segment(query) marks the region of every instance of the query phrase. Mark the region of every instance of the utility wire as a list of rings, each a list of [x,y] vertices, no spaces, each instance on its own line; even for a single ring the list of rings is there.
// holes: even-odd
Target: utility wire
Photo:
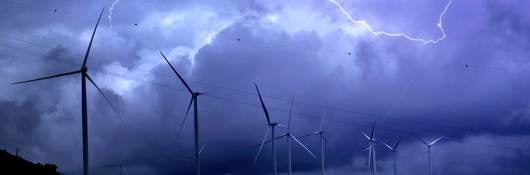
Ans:
[[[96,70],[94,70],[100,73],[109,75],[122,78],[131,80],[139,82],[152,84],[156,86],[168,88],[178,89],[180,91],[176,91],[178,92],[185,89],[175,86],[168,85],[164,84],[137,78],[121,74],[108,71]],[[355,115],[361,117],[371,120],[375,120],[380,115],[364,113],[360,113],[355,111],[340,109],[342,108],[331,107],[320,105],[321,106],[329,109],[336,110],[340,110],[344,112],[350,113]],[[423,124],[432,125],[432,124],[424,122],[419,122],[412,120],[408,120],[400,119],[398,120],[404,121],[408,123],[419,123]],[[229,98],[225,98],[218,96],[213,95],[209,95],[208,97],[215,98],[228,101],[235,101],[233,100],[229,100]],[[468,129],[453,127],[449,127],[453,130],[459,130],[464,132],[468,132],[469,130]],[[305,104],[307,105],[309,103],[304,103],[300,101],[294,101],[297,102],[301,102],[301,104]],[[72,63],[68,63],[73,66],[79,66],[77,65]],[[33,55],[38,57],[42,55],[39,55],[34,53]],[[56,60],[51,60],[56,62],[60,62],[62,61]],[[14,49],[17,50],[23,51],[25,50],[18,49]],[[24,52],[29,53],[29,50]],[[251,95],[255,95],[253,92]]]
[[[375,121],[376,119],[389,115],[387,114],[383,114],[362,112],[344,109],[336,107],[319,104],[315,103],[311,103],[298,100],[296,100],[294,104],[299,104],[333,110],[352,114],[356,116],[365,118],[370,119]],[[189,82],[195,83],[216,88],[219,89],[223,89],[228,91],[251,96],[255,96],[255,92],[252,92],[244,90],[217,85],[194,80],[189,80]],[[470,129],[453,126],[449,124],[444,124],[436,123],[436,124],[405,119],[397,119],[392,119],[409,123],[416,123],[424,125],[434,125],[443,128],[454,130],[458,130],[466,132],[470,132]],[[39,47],[46,49],[51,49],[54,47],[49,47],[42,44],[37,43],[6,35],[0,33],[0,38],[3,38],[21,42]],[[265,97],[275,100],[286,102],[289,102],[289,97],[273,96],[265,95]],[[168,77],[165,75],[158,75],[150,71],[144,70],[144,72],[149,74],[153,74],[158,77]],[[90,59],[97,65],[103,65],[106,63],[95,61],[101,59]],[[83,55],[66,52],[66,54],[76,57],[80,57]],[[137,78],[133,77],[129,77],[122,75],[117,75],[126,79],[131,79],[140,80]],[[160,83],[155,83],[159,86],[167,86]],[[149,82],[141,79],[140,82],[149,83]],[[109,74],[113,74],[111,71]],[[171,78],[167,78],[168,81]]]
[[[176,90],[171,92],[186,93],[186,89],[176,86],[159,83],[142,79],[136,78],[121,74],[107,71],[97,70],[91,70],[106,75],[108,75],[131,80],[146,83],[165,88]],[[231,98],[215,95],[210,94],[206,94],[203,96],[213,99],[220,100],[237,104],[248,106],[255,108],[260,104],[256,103],[252,103]],[[345,127],[354,126],[366,128],[370,128],[371,124],[368,122],[362,123],[345,120],[342,120],[330,118],[326,118],[325,121],[334,123],[345,126]],[[506,146],[499,145],[465,141],[460,141],[460,143],[469,144],[479,145],[496,148],[507,149],[518,151],[525,151],[530,152],[530,149],[526,149]],[[396,129],[382,128],[377,129],[386,132],[413,137],[418,135],[412,133],[403,131]],[[294,115],[305,117],[311,120],[321,120],[319,115],[315,115],[311,114],[293,111]],[[41,57],[42,55],[25,50],[14,47],[6,46],[9,48],[17,50],[34,56]],[[288,109],[278,108],[268,108],[272,111],[275,111],[284,113],[288,113]],[[74,66],[78,66],[77,64],[67,63],[57,60],[52,61]],[[448,138],[452,138],[456,140],[461,139],[454,137],[446,137]],[[427,132],[434,133],[438,132],[432,132],[427,130]],[[4,45],[0,45],[0,46],[7,47]],[[328,110],[333,111],[332,108]]]

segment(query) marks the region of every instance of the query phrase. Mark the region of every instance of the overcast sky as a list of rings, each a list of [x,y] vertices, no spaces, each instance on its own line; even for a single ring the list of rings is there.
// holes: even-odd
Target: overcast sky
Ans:
[[[210,0],[101,0],[97,1],[23,0],[2,0],[0,7],[0,147],[12,153],[19,147],[22,157],[33,161],[55,163],[65,174],[81,174],[82,166],[80,79],[78,75],[19,85],[9,83],[79,69],[93,28],[102,7],[106,9],[94,41],[88,64],[89,73],[118,109],[118,116],[92,86],[88,87],[90,170],[95,174],[120,174],[116,168],[103,168],[110,164],[124,164],[130,174],[193,174],[194,162],[180,157],[193,155],[193,121],[189,117],[179,138],[175,137],[190,96],[160,55],[159,50],[163,52],[194,89],[207,94],[199,97],[201,145],[207,145],[201,156],[203,174],[271,174],[271,158],[270,145],[266,145],[256,164],[251,164],[267,126],[253,83],[259,84],[273,121],[286,124],[291,97],[296,99],[293,108],[293,135],[301,136],[318,130],[322,117],[327,139],[326,147],[327,171],[331,174],[368,174],[367,153],[362,151],[368,144],[360,132],[368,132],[373,122],[378,121],[376,136],[378,140],[391,143],[403,138],[397,156],[399,173],[415,175],[428,174],[426,147],[413,136],[428,140],[444,136],[432,149],[434,174],[526,174],[530,172],[530,58],[530,1],[520,0],[497,1],[493,0],[455,0],[451,3],[446,0],[350,0],[263,1],[245,0],[222,1]],[[293,171],[301,175],[319,174],[319,162],[294,144]],[[392,174],[392,155],[379,141],[377,146],[378,172]],[[277,144],[280,172],[285,173],[287,168],[285,140]],[[300,140],[319,156],[318,137],[308,137]]]

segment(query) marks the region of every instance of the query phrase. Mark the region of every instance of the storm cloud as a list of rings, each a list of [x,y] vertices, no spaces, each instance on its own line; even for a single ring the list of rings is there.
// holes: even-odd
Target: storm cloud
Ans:
[[[530,3],[525,1],[453,1],[443,18],[443,27],[447,37],[436,44],[424,44],[401,37],[375,36],[360,25],[352,24],[336,6],[326,0],[294,1],[174,1],[152,0],[132,1],[122,0],[114,6],[111,24],[108,9],[114,1],[21,1],[7,0],[2,2],[0,22],[0,147],[11,152],[19,148],[23,157],[33,161],[55,163],[65,174],[80,174],[82,166],[80,83],[79,75],[20,85],[8,84],[16,81],[78,69],[99,11],[103,6],[106,10],[88,62],[89,72],[119,111],[117,115],[92,86],[88,87],[90,170],[97,174],[118,174],[117,169],[105,168],[108,164],[125,164],[130,174],[194,174],[193,161],[181,157],[193,154],[193,124],[189,116],[179,137],[175,137],[190,98],[188,93],[160,56],[159,51],[163,51],[194,90],[207,93],[199,98],[201,144],[206,148],[201,155],[203,172],[207,174],[271,174],[270,145],[266,145],[256,165],[251,164],[267,126],[253,84],[258,84],[274,121],[287,123],[290,100],[294,98],[293,126],[295,135],[304,135],[318,130],[323,115],[323,127],[326,132],[327,171],[331,174],[368,174],[367,155],[363,150],[368,144],[359,131],[368,132],[373,122],[378,121],[376,136],[381,141],[390,142],[404,138],[398,156],[398,169],[401,174],[427,174],[426,148],[413,137],[431,138],[445,136],[433,149],[434,174],[523,174],[529,172],[530,151],[527,147],[530,134],[530,101],[528,76],[530,72],[530,14],[525,11]],[[435,39],[442,35],[435,24],[447,1],[376,1],[338,1],[353,17],[364,20],[378,31],[401,32],[420,38]],[[319,162],[298,147],[294,147],[294,174],[319,174]],[[392,174],[392,154],[378,143],[378,170],[385,174]],[[284,174],[287,168],[285,142],[278,143],[279,169]],[[315,152],[320,148],[317,138],[306,137],[301,140]]]

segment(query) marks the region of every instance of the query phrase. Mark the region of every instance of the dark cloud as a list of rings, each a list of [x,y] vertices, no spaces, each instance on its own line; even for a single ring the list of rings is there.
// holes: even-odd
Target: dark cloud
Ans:
[[[35,104],[31,102],[17,103],[16,102],[2,101],[1,104],[1,122],[2,135],[1,139],[2,146],[11,152],[19,148],[26,154],[25,148],[29,148],[29,145],[35,144],[36,138],[35,132],[40,125],[39,111],[35,108]],[[35,101],[41,101],[36,99]]]

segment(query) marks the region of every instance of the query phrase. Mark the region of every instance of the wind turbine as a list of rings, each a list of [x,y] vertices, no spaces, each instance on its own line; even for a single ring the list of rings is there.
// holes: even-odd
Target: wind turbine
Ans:
[[[376,146],[375,131],[376,123],[374,123],[372,128],[370,136],[362,132],[361,132],[363,136],[365,136],[366,140],[367,138],[369,142],[369,147],[364,150],[369,150],[368,162],[368,166],[372,168],[372,174],[375,175],[376,173]],[[374,162],[371,162],[372,161]]]
[[[393,163],[394,171],[394,175],[397,175],[397,171],[396,156],[397,149],[401,140],[401,138],[392,146],[391,146],[388,144],[384,142],[382,142],[393,154]]]
[[[288,175],[291,175],[292,173],[292,163],[291,144],[291,140],[293,140],[312,156],[312,157],[316,159],[316,157],[312,151],[311,151],[294,136],[291,132],[291,122],[292,110],[294,102],[294,97],[291,102],[290,110],[287,128],[287,132],[284,134],[278,137],[273,139],[273,140],[278,139],[285,137],[287,138],[288,154]]]
[[[162,52],[160,51],[161,55],[168,64],[172,70],[176,75],[178,78],[186,88],[190,94],[191,96],[187,110],[185,116],[179,129],[179,134],[186,119],[192,104],[193,102],[194,112],[194,130],[195,142],[194,140],[195,151],[194,155],[196,171],[195,175],[200,175],[200,159],[199,138],[199,128],[198,107],[198,96],[203,95],[203,93],[192,91],[190,87],[186,82],[175,69]]]
[[[86,83],[87,78],[90,83],[94,85],[94,86],[109,104],[116,113],[117,111],[115,107],[110,103],[109,99],[105,96],[101,90],[87,72],[88,70],[87,66],[87,62],[91,48],[93,40],[99,24],[102,15],[105,9],[102,9],[96,24],[92,33],[90,41],[84,57],[83,63],[80,70],[48,76],[40,78],[12,83],[13,84],[20,84],[37,81],[55,78],[61,77],[69,75],[80,74],[81,76],[81,88],[82,100],[81,98],[82,106],[82,125],[83,159],[83,175],[88,175],[89,170],[88,143],[88,110],[87,106]]]
[[[423,140],[418,137],[415,138],[417,139],[425,145],[427,146],[428,155],[429,167],[429,175],[432,175],[432,166],[431,153],[431,149],[432,145],[433,145],[437,142],[443,138],[443,137],[443,136],[436,139],[431,142],[429,142],[429,143]]]
[[[267,128],[264,136],[261,143],[257,154],[254,159],[253,164],[255,164],[260,154],[264,144],[265,144],[269,129],[271,130],[272,153],[273,159],[273,175],[277,175],[277,157],[275,145],[275,127],[279,125],[276,123],[271,122],[269,114],[267,109],[265,105],[257,84],[255,84],[255,87],[258,94],[263,111],[267,120],[268,127]]]
[[[320,139],[321,149],[321,156],[320,154],[321,162],[321,174],[324,175],[325,173],[325,154],[324,149],[325,151],[325,145],[324,145],[327,141],[323,134],[324,134],[324,132],[322,128],[323,126],[323,121],[324,115],[322,115],[321,120],[320,126],[319,130],[316,131],[310,134],[299,137],[300,138],[302,138],[310,136],[319,135]]]

